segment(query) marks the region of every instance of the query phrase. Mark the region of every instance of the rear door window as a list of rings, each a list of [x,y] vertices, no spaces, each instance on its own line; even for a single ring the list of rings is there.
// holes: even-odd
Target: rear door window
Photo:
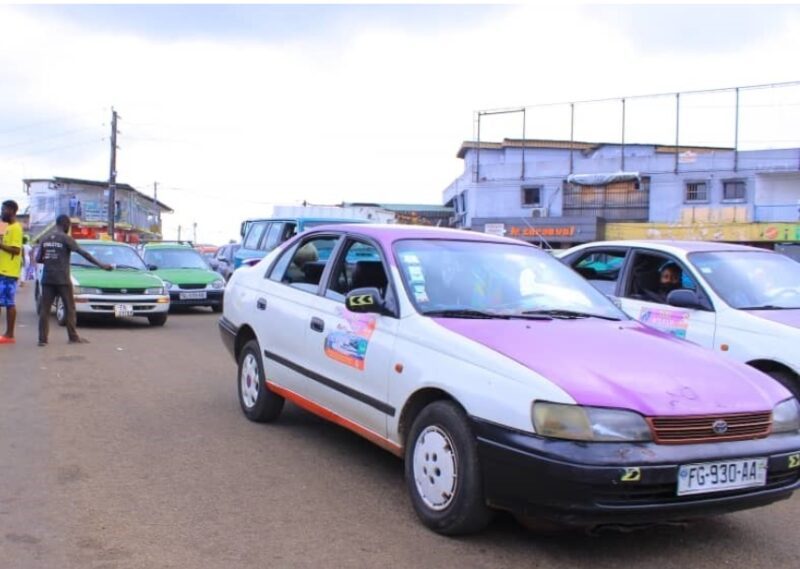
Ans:
[[[331,255],[321,256],[320,251],[332,251],[339,240],[339,236],[326,235],[306,240],[286,252],[276,264],[270,276],[270,280],[277,280],[287,285],[314,293],[318,291],[321,279]]]
[[[617,288],[627,254],[627,249],[593,249],[584,253],[571,262],[571,267],[605,295],[616,295]]]

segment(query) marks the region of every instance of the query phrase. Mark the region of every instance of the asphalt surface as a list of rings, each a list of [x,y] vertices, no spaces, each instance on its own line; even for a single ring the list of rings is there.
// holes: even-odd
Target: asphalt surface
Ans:
[[[37,348],[31,288],[21,291],[17,345],[0,347],[0,569],[75,568],[379,567],[590,568],[788,568],[800,565],[799,497],[769,507],[675,527],[654,528],[630,534],[608,533],[598,535],[534,535],[503,514],[481,535],[455,539],[437,536],[418,524],[404,489],[401,461],[356,436],[288,404],[277,424],[253,425],[242,417],[236,398],[235,366],[219,340],[216,315],[204,310],[171,315],[164,329],[149,328],[144,320],[80,327],[90,345],[67,345],[66,331],[53,323],[49,347]]]

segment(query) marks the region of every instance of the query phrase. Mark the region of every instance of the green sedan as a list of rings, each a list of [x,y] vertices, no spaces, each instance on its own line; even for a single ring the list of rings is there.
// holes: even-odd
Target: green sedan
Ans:
[[[78,240],[79,245],[99,260],[115,267],[114,271],[103,271],[76,253],[72,253],[70,260],[73,291],[78,322],[87,317],[121,318],[126,317],[146,317],[152,326],[163,326],[167,320],[170,300],[164,283],[159,277],[150,273],[136,250],[127,244],[100,240]],[[56,316],[59,324],[66,325],[66,314],[62,303],[59,298],[56,302]],[[37,306],[40,289],[37,280],[36,290]]]
[[[208,306],[215,312],[222,312],[225,282],[218,273],[212,270],[203,256],[187,245],[168,243],[150,243],[143,247],[144,260],[152,271],[165,282],[170,296],[171,306]]]

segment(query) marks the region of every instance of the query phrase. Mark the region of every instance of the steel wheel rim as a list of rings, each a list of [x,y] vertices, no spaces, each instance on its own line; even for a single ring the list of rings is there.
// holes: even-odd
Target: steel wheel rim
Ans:
[[[57,301],[56,306],[56,316],[59,321],[64,321],[65,319],[65,309],[63,301],[59,298]]]
[[[458,481],[458,460],[452,440],[446,432],[437,426],[428,426],[418,436],[415,443],[412,466],[417,492],[422,501],[432,510],[439,511],[446,509],[454,499]]]
[[[247,409],[252,409],[256,404],[258,400],[260,389],[260,377],[257,360],[253,354],[247,353],[243,361],[240,376],[240,384],[241,398],[242,402]]]

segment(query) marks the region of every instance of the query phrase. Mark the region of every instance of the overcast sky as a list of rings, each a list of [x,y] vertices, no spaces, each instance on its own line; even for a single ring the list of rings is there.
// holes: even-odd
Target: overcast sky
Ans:
[[[111,104],[121,113],[117,179],[151,193],[153,180],[160,182],[160,198],[177,211],[165,219],[166,236],[174,239],[177,226],[198,223],[198,240],[218,243],[237,236],[240,220],[268,212],[271,203],[364,201],[439,203],[442,191],[463,169],[455,155],[462,141],[473,137],[473,110],[601,97],[798,80],[795,59],[800,50],[800,9],[790,6],[571,6],[562,8],[509,6],[0,6],[0,196],[20,197],[23,177],[73,176],[101,180],[108,179],[108,128]],[[638,128],[662,113],[641,110]],[[785,139],[770,132],[751,135],[752,140]],[[552,135],[552,129],[530,127],[529,135]],[[490,129],[489,135],[517,136],[513,130]],[[578,137],[604,136],[597,127]]]

